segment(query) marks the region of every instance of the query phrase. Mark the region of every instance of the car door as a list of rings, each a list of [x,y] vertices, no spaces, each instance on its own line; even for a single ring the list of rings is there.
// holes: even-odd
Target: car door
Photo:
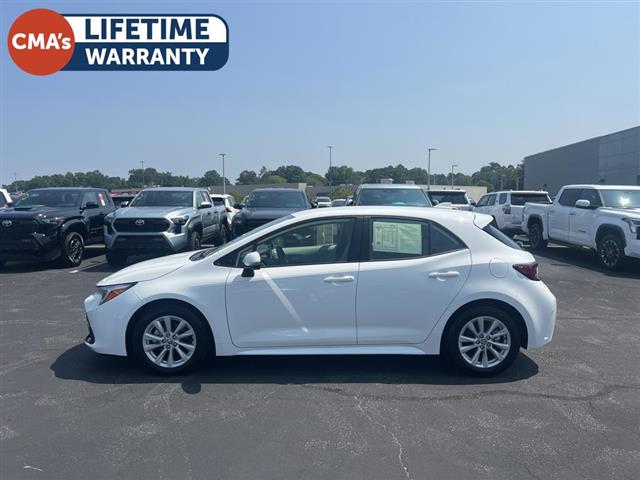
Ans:
[[[216,228],[217,224],[216,221],[215,208],[207,192],[203,191],[196,191],[196,207],[200,215],[203,228],[203,239],[210,239],[216,232]],[[203,203],[210,203],[211,207],[203,207]]]
[[[560,241],[569,242],[570,220],[570,216],[575,210],[575,204],[581,193],[581,189],[575,188],[567,188],[562,193],[557,203],[552,204],[549,209],[548,221],[549,229],[548,235],[552,239]]]
[[[239,347],[278,347],[352,345],[356,344],[355,298],[358,278],[357,241],[354,237],[356,224],[355,216],[304,222],[265,237],[240,250],[226,282],[226,308],[229,329],[233,343]],[[258,251],[262,258],[262,267],[254,272],[254,276],[243,276],[242,259],[249,251]]]
[[[89,229],[89,242],[93,242],[98,241],[102,238],[104,218],[105,214],[102,208],[96,191],[89,191],[84,193],[81,203],[82,213],[83,216]]]
[[[578,200],[587,200],[591,203],[589,208],[577,208],[576,206],[570,214],[569,221],[570,230],[569,237],[569,241],[573,244],[590,247],[596,247],[593,243],[595,236],[592,232],[593,224],[594,210],[602,206],[602,202],[598,190],[591,188],[586,188],[581,190]]]
[[[463,242],[439,224],[427,220],[387,217],[373,217],[364,228],[367,261],[363,261],[360,266],[356,302],[358,344],[415,344],[423,342],[464,284],[470,271],[471,259],[470,252]]]

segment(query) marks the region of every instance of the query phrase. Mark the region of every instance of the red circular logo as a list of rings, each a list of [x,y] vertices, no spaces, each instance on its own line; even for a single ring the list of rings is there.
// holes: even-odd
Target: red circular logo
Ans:
[[[56,72],[64,67],[72,57],[75,42],[72,28],[63,16],[49,9],[34,9],[24,13],[15,20],[10,29],[7,42],[10,55],[17,66],[26,72],[35,75],[48,75]]]

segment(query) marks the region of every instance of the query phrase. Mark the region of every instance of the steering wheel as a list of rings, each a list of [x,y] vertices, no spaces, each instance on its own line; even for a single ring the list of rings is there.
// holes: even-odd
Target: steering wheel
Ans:
[[[280,245],[279,245],[275,247],[275,249],[278,255],[278,258],[279,262],[286,265],[290,263],[283,249]]]

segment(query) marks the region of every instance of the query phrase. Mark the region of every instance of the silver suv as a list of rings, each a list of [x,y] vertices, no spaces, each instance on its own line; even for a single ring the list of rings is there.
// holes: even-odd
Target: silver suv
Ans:
[[[226,212],[223,205],[214,205],[206,189],[194,188],[150,188],[140,192],[125,208],[121,208],[106,216],[104,223],[104,237],[107,250],[106,257],[109,264],[113,266],[121,266],[125,264],[128,256],[152,254],[162,254],[173,253],[185,250],[199,250],[203,242],[210,241],[218,245],[226,241],[229,234]]]

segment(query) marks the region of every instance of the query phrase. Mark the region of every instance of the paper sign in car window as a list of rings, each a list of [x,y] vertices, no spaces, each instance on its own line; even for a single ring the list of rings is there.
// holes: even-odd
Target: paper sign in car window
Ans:
[[[420,255],[422,254],[422,230],[420,224],[410,223],[375,221],[373,223],[373,251]]]

